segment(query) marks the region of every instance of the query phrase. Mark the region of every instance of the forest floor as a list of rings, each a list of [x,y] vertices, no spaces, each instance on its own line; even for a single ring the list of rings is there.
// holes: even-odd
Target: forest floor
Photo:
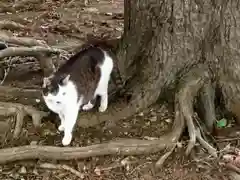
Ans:
[[[203,149],[197,151],[198,157],[187,157],[184,153],[184,148],[177,148],[175,152],[168,158],[161,169],[155,169],[154,165],[163,152],[146,156],[108,156],[87,158],[83,160],[61,161],[47,161],[39,160],[23,161],[1,165],[0,168],[0,179],[5,180],[10,179],[23,180],[75,180],[80,179],[76,174],[81,173],[85,179],[94,180],[158,180],[171,180],[228,179],[228,171],[220,166],[219,163],[209,162],[209,157]],[[16,1],[17,5],[13,6],[9,0],[1,0],[0,5],[0,21],[7,20],[12,20],[25,26],[6,33],[22,37],[31,37],[45,40],[50,46],[59,45],[66,47],[73,47],[83,43],[87,34],[93,34],[99,36],[109,35],[112,37],[120,37],[123,32],[123,0],[113,0],[113,2],[105,0],[91,0],[89,5],[85,6],[83,0],[77,0],[73,1],[69,0],[22,0]],[[159,137],[167,132],[172,123],[173,115],[166,104],[162,104],[151,108],[128,119],[118,122],[118,126],[113,129],[107,130],[103,130],[102,125],[92,128],[77,128],[74,133],[74,138],[71,146],[85,146],[117,138],[131,138],[132,137],[151,140]],[[52,119],[45,119],[39,133],[36,133],[30,121],[24,124],[24,128],[18,140],[6,139],[1,141],[1,148],[33,144],[61,146],[61,141],[62,135],[57,130],[57,122]],[[38,64],[33,58],[27,58],[26,61],[14,62],[6,80],[3,85],[8,85],[16,87],[24,87],[39,88],[42,80],[42,73]],[[185,141],[179,142],[179,147],[185,147],[187,140],[187,136]],[[229,142],[223,142],[220,146],[225,147]],[[65,167],[70,167],[78,172],[69,170]],[[55,165],[52,169],[49,165]]]

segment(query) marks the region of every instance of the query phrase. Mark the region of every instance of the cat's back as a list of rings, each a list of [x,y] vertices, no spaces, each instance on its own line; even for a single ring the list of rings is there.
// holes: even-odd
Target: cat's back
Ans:
[[[90,71],[94,71],[98,65],[102,64],[104,59],[104,51],[101,49],[97,47],[92,47],[92,46],[78,52],[74,55],[65,63],[59,68],[58,73],[59,74],[69,74],[73,75],[76,73],[86,73]]]

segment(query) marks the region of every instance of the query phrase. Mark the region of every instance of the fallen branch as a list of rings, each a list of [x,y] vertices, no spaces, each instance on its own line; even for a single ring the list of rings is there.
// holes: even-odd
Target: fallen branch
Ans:
[[[82,173],[81,173],[78,171],[67,165],[54,164],[48,163],[43,163],[38,167],[46,169],[57,169],[62,170],[62,169],[70,172],[75,175],[81,179],[82,179],[86,176]]]
[[[36,56],[40,53],[59,53],[59,51],[55,49],[49,48],[39,46],[35,46],[30,48],[28,47],[8,47],[8,48],[1,51],[0,52],[0,59],[2,59],[6,57],[13,56]]]
[[[47,43],[45,41],[41,40],[39,40],[27,37],[23,37],[9,36],[8,35],[4,33],[0,33],[0,40],[1,40],[8,43],[13,44],[19,45],[22,46],[29,46],[27,47],[36,46],[41,46],[48,47]]]

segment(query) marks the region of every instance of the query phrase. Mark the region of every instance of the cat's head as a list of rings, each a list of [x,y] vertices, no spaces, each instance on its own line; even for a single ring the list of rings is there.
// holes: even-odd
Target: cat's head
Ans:
[[[48,77],[44,77],[43,81],[42,90],[43,97],[49,99],[57,99],[59,102],[66,94],[67,86],[70,76],[71,75],[63,75],[56,77],[55,75],[51,75]]]

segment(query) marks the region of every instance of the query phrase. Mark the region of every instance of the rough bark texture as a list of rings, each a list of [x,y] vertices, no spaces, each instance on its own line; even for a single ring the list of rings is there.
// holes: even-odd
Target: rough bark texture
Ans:
[[[202,87],[201,92],[202,105],[210,107],[201,110],[203,119],[210,119],[206,123],[209,129],[213,128],[213,123],[216,119],[215,114],[215,107],[213,102],[215,97],[215,90],[216,85],[221,88],[228,111],[235,113],[239,117],[239,101],[234,94],[238,93],[239,67],[238,57],[239,37],[237,28],[239,25],[238,1],[214,1],[206,0],[202,2],[196,1],[178,1],[154,0],[150,1],[144,0],[133,1],[125,0],[125,25],[124,34],[118,48],[118,65],[122,79],[126,84],[126,88],[131,96],[129,102],[118,101],[108,108],[107,114],[94,113],[94,115],[82,114],[79,120],[79,125],[81,125],[81,119],[87,119],[93,122],[92,125],[109,120],[116,120],[130,116],[143,108],[145,108],[154,103],[164,89],[176,88],[179,81],[185,81],[182,77],[192,69],[196,64],[205,64],[210,74],[210,79],[209,84]]]
[[[125,0],[125,25],[124,34],[118,49],[118,65],[121,76],[126,84],[126,88],[131,96],[130,100],[126,102],[119,101],[111,106],[105,114],[96,113],[90,116],[82,114],[79,120],[79,126],[82,119],[88,119],[93,122],[102,122],[108,120],[116,120],[130,116],[141,109],[146,108],[157,100],[163,89],[171,85],[175,85],[176,79],[182,74],[186,73],[193,64],[197,64],[201,59],[202,55],[201,49],[205,35],[201,28],[197,29],[193,29],[190,24],[196,24],[200,27],[203,27],[208,33],[208,26],[212,21],[206,22],[205,17],[205,13],[194,12],[190,12],[190,4],[184,4],[180,1],[163,1],[155,0],[151,1],[143,0],[133,1]]]

